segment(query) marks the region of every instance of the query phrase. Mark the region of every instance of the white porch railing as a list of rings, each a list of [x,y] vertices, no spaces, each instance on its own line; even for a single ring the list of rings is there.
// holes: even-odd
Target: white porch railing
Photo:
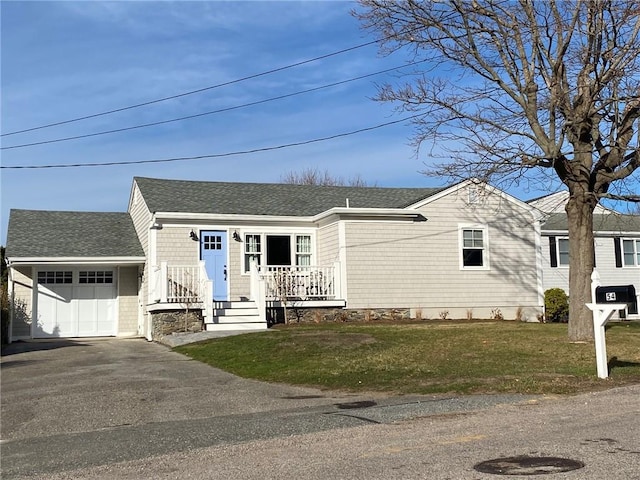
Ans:
[[[197,303],[201,303],[207,306],[212,305],[212,281],[208,279],[203,260],[198,265],[184,266],[169,266],[167,262],[162,262],[159,268],[154,269],[155,274],[150,283],[150,294],[154,301],[162,303],[178,303],[188,305]]]
[[[339,295],[339,271],[338,264],[323,267],[317,266],[264,266],[258,267],[260,276],[265,282],[265,295],[268,300],[290,300],[294,299],[305,300],[329,300],[336,299]]]

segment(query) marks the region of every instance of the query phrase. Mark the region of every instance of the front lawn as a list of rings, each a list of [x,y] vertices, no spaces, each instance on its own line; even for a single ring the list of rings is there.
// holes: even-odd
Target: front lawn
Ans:
[[[532,324],[506,321],[488,322],[432,322],[387,324],[379,323],[353,323],[281,326],[265,332],[227,337],[174,348],[180,353],[243,377],[266,381],[352,391],[379,391],[422,394],[451,392],[458,393],[498,392],[537,393],[574,393],[640,382],[640,324],[633,322],[611,324],[606,330],[607,352],[611,370],[609,379],[601,380],[596,377],[595,347],[593,343],[568,343],[566,324]]]

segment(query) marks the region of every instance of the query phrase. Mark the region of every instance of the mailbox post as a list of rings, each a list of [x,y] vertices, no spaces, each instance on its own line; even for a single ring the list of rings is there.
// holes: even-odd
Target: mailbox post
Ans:
[[[591,283],[592,302],[585,305],[592,311],[594,326],[594,335],[596,356],[597,374],[599,378],[608,378],[608,369],[606,349],[605,326],[615,311],[628,309],[628,303],[598,303],[596,292],[600,286],[600,278],[598,273],[594,270],[591,276],[592,284]]]

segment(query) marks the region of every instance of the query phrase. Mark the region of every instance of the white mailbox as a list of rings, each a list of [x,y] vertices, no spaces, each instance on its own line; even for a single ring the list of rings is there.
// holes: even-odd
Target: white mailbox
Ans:
[[[601,286],[599,274],[594,270],[591,276],[592,284],[592,302],[585,305],[592,311],[594,326],[594,335],[596,356],[597,374],[599,378],[608,378],[608,367],[606,349],[605,326],[612,316],[614,312],[628,309],[629,303],[600,303],[596,302],[599,296],[595,294]],[[606,302],[614,301],[616,296],[607,298],[605,294],[611,292],[603,292]]]

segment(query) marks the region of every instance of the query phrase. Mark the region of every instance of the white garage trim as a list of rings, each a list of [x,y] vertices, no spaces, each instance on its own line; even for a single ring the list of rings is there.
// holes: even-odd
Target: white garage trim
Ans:
[[[32,338],[113,336],[117,334],[118,317],[117,272],[116,267],[95,266],[65,267],[42,266],[34,271],[34,315],[31,327]]]

